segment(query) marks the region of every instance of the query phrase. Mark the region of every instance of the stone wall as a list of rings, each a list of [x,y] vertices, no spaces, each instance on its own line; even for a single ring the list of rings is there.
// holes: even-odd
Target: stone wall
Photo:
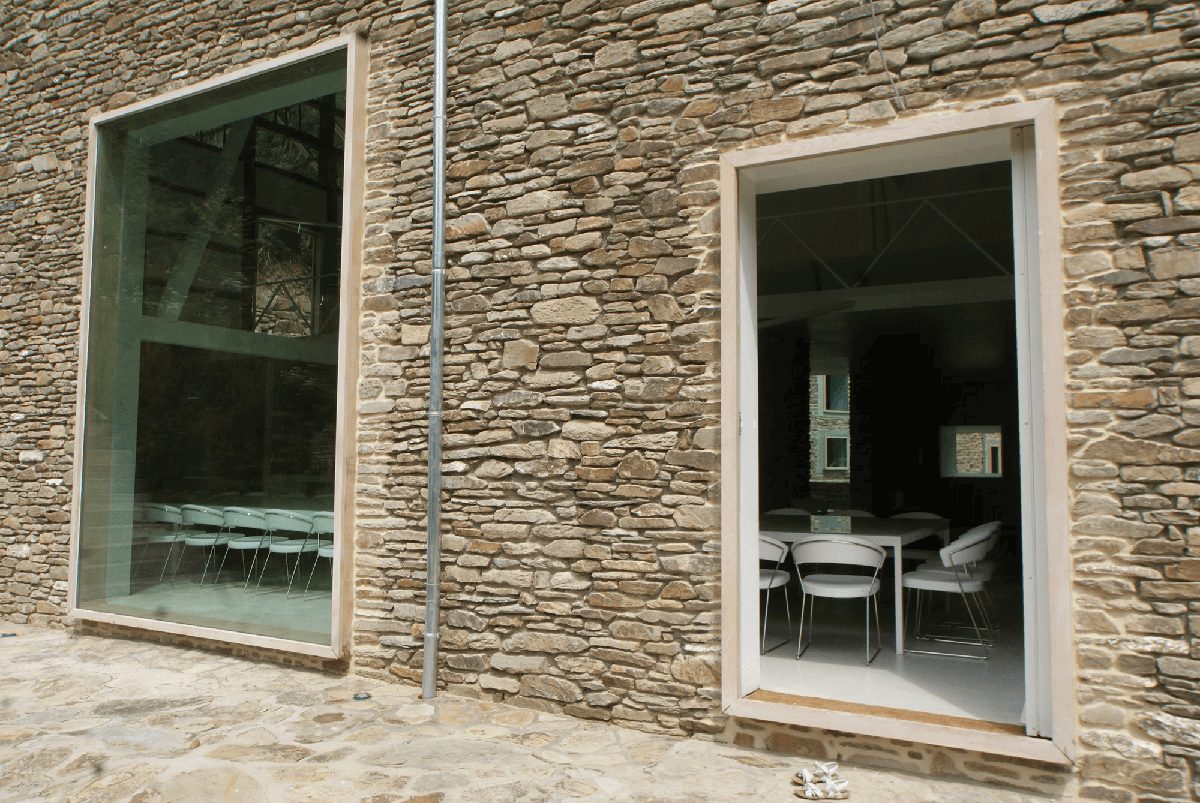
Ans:
[[[1015,784],[1113,801],[1190,799],[1200,738],[1195,681],[1200,674],[1200,562],[1191,557],[1200,491],[1200,312],[1200,18],[1193,3],[1017,0],[900,1],[580,0],[540,5],[466,0],[452,4],[449,338],[447,381],[447,519],[442,681],[449,689],[661,731],[721,735],[732,727],[719,711],[719,652],[717,154],[726,151],[1044,97],[1059,102],[1068,353],[1079,717],[1080,772],[1068,786],[1022,771]],[[424,397],[427,387],[430,124],[428,7],[412,2],[229,0],[201,3],[33,0],[0,12],[0,350],[1,614],[18,621],[60,621],[63,614],[87,117],[353,29],[372,39],[359,395],[354,672],[413,680],[419,675],[424,575]],[[955,773],[1002,780],[981,755],[953,760]],[[857,754],[898,749],[866,738]]]

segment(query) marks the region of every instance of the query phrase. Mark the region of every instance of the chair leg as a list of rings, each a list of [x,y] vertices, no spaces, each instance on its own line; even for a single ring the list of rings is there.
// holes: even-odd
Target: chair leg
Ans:
[[[257,562],[257,557],[258,553],[261,548],[261,543],[260,546],[254,550],[254,552],[249,570],[246,574],[246,578],[243,589],[245,593],[248,589],[249,580],[252,579],[255,566]]]
[[[163,567],[160,573],[160,582],[162,582],[165,576],[166,569],[170,564],[171,557],[173,553],[173,549],[178,539],[176,536],[169,544],[168,552],[164,561]]]
[[[137,561],[131,574],[131,577],[136,577],[151,543],[149,536],[141,551],[138,561]]]
[[[787,585],[783,585],[783,589],[785,597],[785,609],[788,625],[788,635],[789,641],[792,625],[790,615],[790,603],[787,589]]]
[[[865,633],[866,665],[869,666],[881,650],[882,646],[882,640],[879,634],[879,620],[877,602],[876,603],[877,643],[877,647],[874,653],[870,652],[869,638],[869,633],[871,618],[871,602],[875,599],[875,595],[871,595],[865,599],[866,614]]]
[[[319,562],[319,554],[315,556],[313,566],[310,571],[310,575],[304,591],[304,596],[308,593],[313,577],[315,573],[315,569]]]
[[[983,651],[985,659],[988,655],[987,646],[976,622],[975,616],[972,611],[972,607],[968,599],[968,595],[964,594],[963,599],[977,636],[979,640],[979,645]]]
[[[290,595],[295,576],[298,572],[303,552],[303,550],[296,554],[295,563],[289,575],[288,589],[285,597]]]
[[[877,635],[877,643],[878,647],[877,651],[882,648],[882,641],[880,623],[880,618],[878,606],[878,594],[873,595],[873,601],[875,612],[875,616]]]
[[[266,568],[270,557],[271,551],[268,547],[267,555],[264,559],[264,563],[259,576],[258,580],[256,584],[256,592],[259,590],[263,577],[265,574]]]
[[[215,575],[214,580],[214,586],[219,582],[219,578],[225,562],[227,558],[230,550],[227,544],[226,548]]]
[[[297,553],[295,566],[289,578],[289,582],[287,594],[284,596],[290,596],[291,591],[295,576],[299,569],[301,556],[304,554],[304,547],[306,546],[308,539],[308,535],[306,534],[299,553]],[[315,556],[314,558],[314,566],[315,564]]]
[[[807,617],[809,625],[809,644],[811,644],[813,633],[813,621],[815,617],[815,596],[811,595],[803,594],[802,601],[800,632],[798,642],[797,660],[799,659],[809,646],[804,644],[803,633],[806,614],[805,613],[805,606],[808,605],[808,609]]]
[[[770,592],[770,586],[765,591],[765,599],[762,611],[762,633],[760,647],[760,654],[765,654],[766,648],[766,635],[768,620]]]
[[[216,549],[220,545],[215,542],[210,546],[205,562],[200,583],[202,586],[207,574],[207,569],[211,560],[214,558]]]

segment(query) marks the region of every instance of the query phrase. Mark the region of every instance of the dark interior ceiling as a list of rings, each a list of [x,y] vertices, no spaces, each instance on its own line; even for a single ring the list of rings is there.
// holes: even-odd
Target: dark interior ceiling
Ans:
[[[757,200],[758,266],[759,295],[767,295],[994,277],[1013,273],[1011,165],[1005,161],[943,170],[909,174],[760,195]]]

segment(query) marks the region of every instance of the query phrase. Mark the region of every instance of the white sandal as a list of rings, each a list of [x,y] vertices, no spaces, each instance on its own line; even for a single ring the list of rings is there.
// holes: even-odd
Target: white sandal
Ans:
[[[794,796],[809,800],[848,799],[848,794],[845,790],[848,782],[831,779],[820,782],[824,784],[823,788],[815,783],[806,783],[802,788],[794,790]]]
[[[793,776],[792,781],[793,785],[801,786],[818,783],[820,781],[828,782],[837,779],[836,772],[838,768],[837,764],[833,762],[829,762],[824,764],[818,762],[814,764],[815,771],[811,771],[807,769],[801,769]]]

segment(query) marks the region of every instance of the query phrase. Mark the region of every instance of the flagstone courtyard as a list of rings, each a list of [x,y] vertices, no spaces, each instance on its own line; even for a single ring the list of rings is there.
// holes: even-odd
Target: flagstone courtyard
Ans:
[[[549,803],[553,801],[654,803],[793,800],[790,776],[808,760],[709,741],[663,736],[526,709],[447,695],[422,702],[417,688],[276,665],[184,648],[3,623],[0,641],[0,803],[47,801],[77,803],[211,803],[217,801],[299,803]],[[839,773],[850,782],[851,800],[896,803],[1031,803],[1042,798],[994,787],[844,766]]]

